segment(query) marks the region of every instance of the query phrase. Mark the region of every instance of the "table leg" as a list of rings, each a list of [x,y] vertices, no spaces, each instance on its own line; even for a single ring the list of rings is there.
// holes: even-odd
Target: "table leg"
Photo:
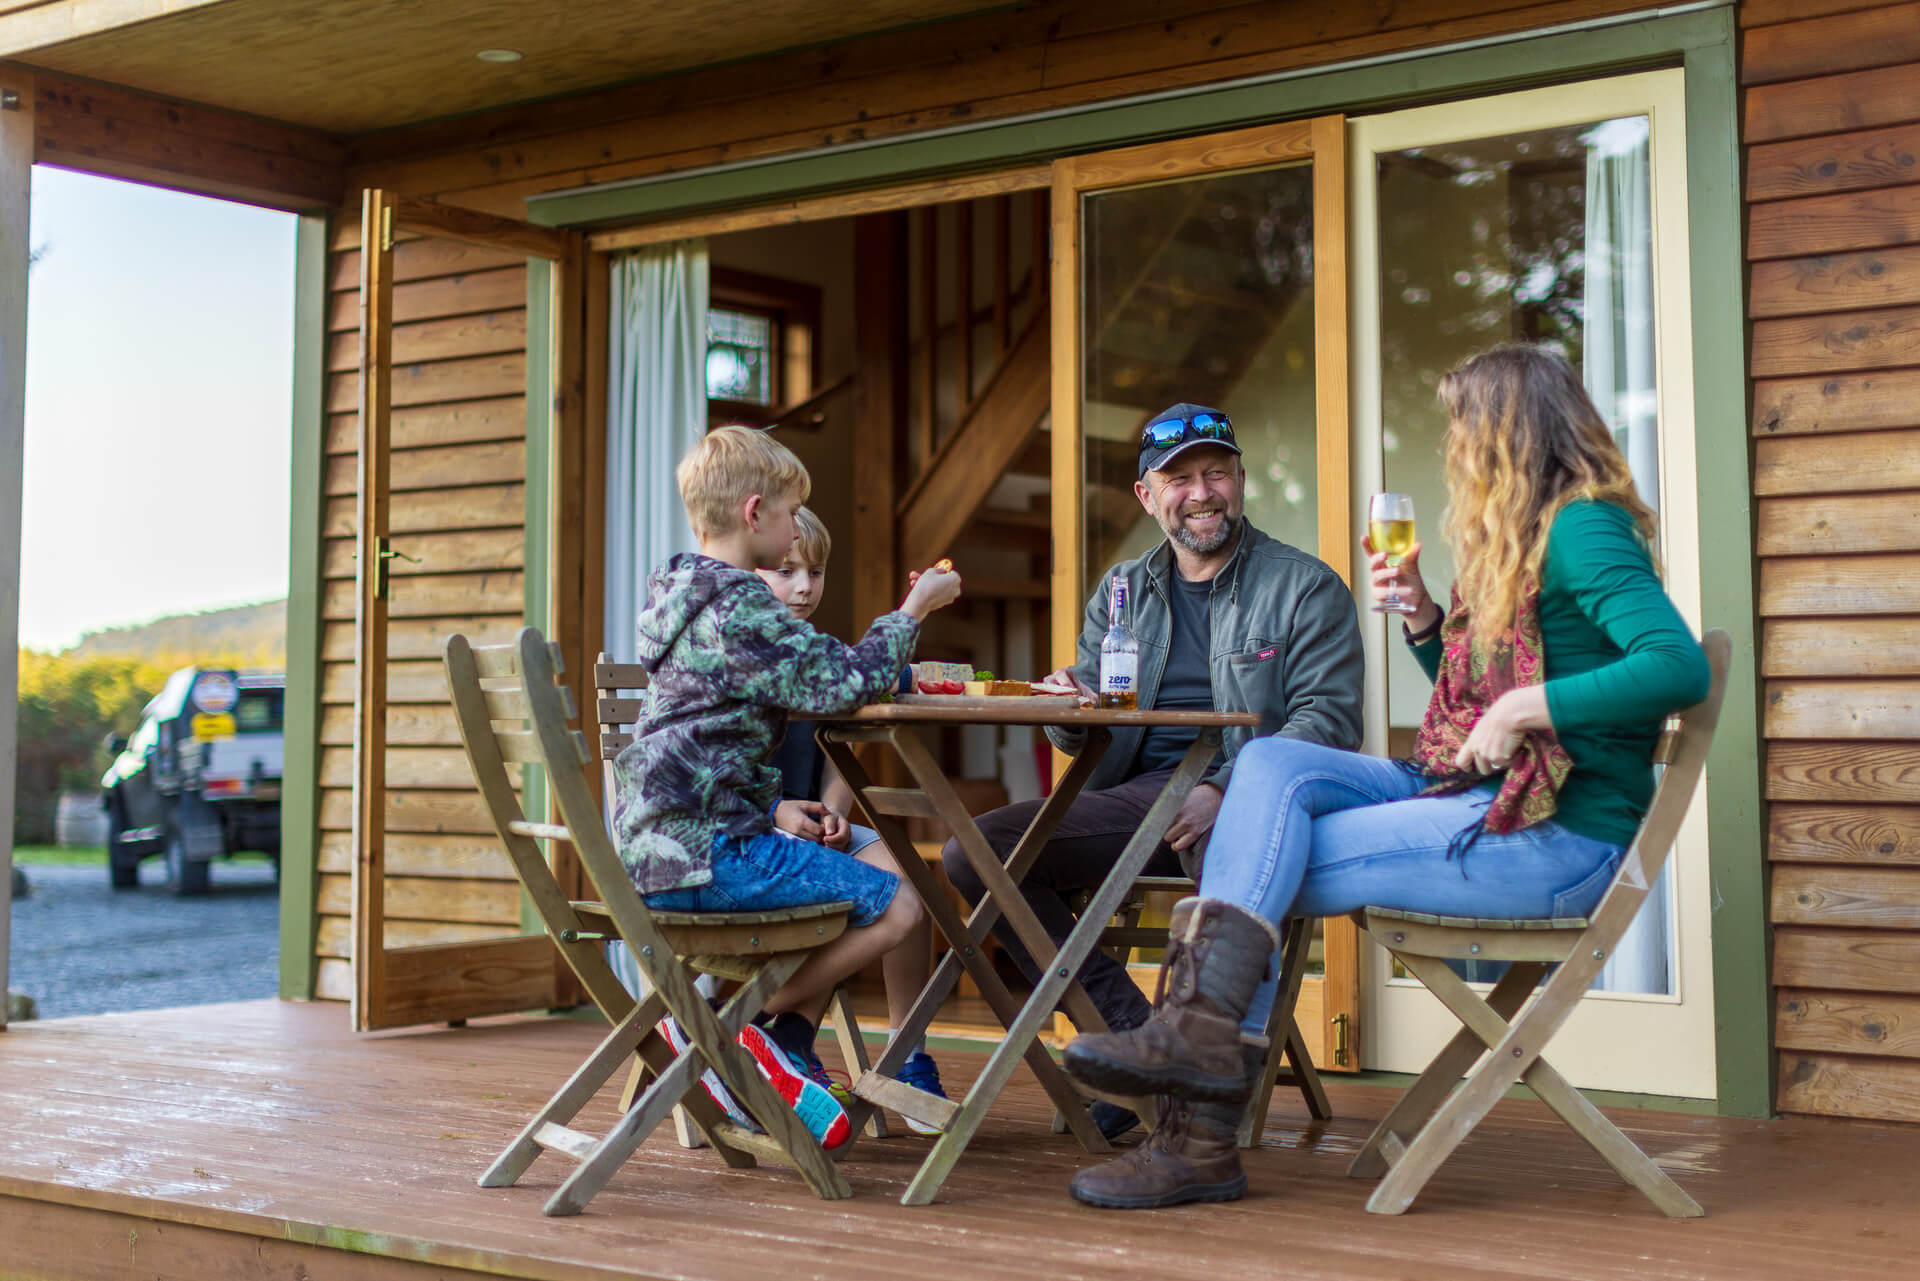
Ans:
[[[1002,1026],[1010,1025],[1018,1016],[1021,1007],[980,952],[979,943],[985,936],[985,925],[976,934],[970,922],[962,921],[943,888],[917,856],[903,826],[892,816],[876,811],[862,799],[871,782],[856,756],[830,733],[824,737],[829,758],[851,788],[865,815],[896,858],[904,877],[920,895],[934,923],[952,948],[914,1005],[905,1026],[900,1027],[870,1074],[890,1079],[906,1059],[908,1048],[918,1041],[958,975],[948,963],[955,959],[973,978]],[[1081,1108],[1079,1095],[1044,1047],[1034,1042],[1023,1056],[1054,1104],[1076,1121],[1075,1134],[1089,1151],[1103,1152],[1112,1150]],[[861,1096],[856,1082],[854,1104],[849,1107],[849,1121],[858,1131],[875,1103]],[[882,732],[888,740],[909,730],[890,728]],[[1066,803],[1065,798],[1050,820],[1056,825]]]
[[[1190,791],[1202,778],[1220,745],[1219,732],[1204,730],[1189,749],[1066,940],[962,1102],[952,1122],[939,1137],[901,1199],[904,1205],[930,1204],[986,1113],[986,1109],[1010,1078],[1019,1059],[1037,1044],[1037,1035],[1082,964],[1098,944],[1099,937],[1144,868]]]
[[[1052,960],[1056,947],[1000,858],[989,845],[930,752],[917,738],[903,736],[898,746],[905,764],[952,832],[981,881],[988,898],[999,903],[1002,916],[1043,973]],[[1063,998],[1069,1016],[1084,1030],[1103,1032],[1110,1030],[1076,977],[1068,986]]]

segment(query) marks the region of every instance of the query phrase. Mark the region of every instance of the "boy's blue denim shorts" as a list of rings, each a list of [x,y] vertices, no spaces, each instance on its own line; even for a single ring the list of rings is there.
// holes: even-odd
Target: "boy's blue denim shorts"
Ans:
[[[884,913],[899,887],[900,877],[825,846],[774,831],[750,837],[719,834],[712,845],[712,880],[704,885],[664,891],[643,896],[647,907],[663,911],[726,912],[766,911],[845,900],[854,904],[848,923],[855,928],[870,925]]]

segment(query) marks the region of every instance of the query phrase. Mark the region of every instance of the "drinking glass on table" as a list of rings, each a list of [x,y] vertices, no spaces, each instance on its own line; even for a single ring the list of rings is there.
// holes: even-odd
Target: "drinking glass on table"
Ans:
[[[1369,538],[1373,550],[1383,553],[1389,566],[1397,566],[1416,541],[1412,495],[1394,492],[1385,492],[1371,496],[1369,511]],[[1371,608],[1376,612],[1411,614],[1415,607],[1399,597],[1397,583],[1383,599]]]

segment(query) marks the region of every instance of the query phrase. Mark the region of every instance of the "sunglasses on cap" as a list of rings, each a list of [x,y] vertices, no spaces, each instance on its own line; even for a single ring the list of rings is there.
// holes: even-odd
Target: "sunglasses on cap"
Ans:
[[[1201,412],[1190,416],[1164,418],[1150,423],[1142,431],[1141,448],[1165,449],[1182,442],[1190,433],[1201,439],[1233,441],[1232,421],[1225,415],[1211,412]]]

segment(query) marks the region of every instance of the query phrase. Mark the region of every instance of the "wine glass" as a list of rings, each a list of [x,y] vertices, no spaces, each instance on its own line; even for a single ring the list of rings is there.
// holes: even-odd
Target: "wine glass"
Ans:
[[[1397,566],[1415,542],[1414,508],[1411,494],[1384,491],[1371,497],[1369,511],[1369,533],[1372,549],[1384,553],[1388,566]],[[1371,608],[1376,612],[1411,614],[1414,607],[1399,597],[1397,583],[1380,602]]]

